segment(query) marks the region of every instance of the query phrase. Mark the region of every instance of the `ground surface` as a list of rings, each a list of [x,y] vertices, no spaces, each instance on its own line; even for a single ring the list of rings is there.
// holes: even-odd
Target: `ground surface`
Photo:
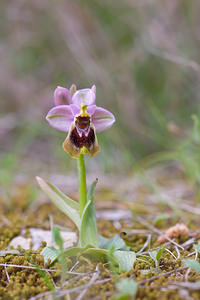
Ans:
[[[31,249],[26,251],[18,248],[19,252],[14,255],[10,253],[4,253],[10,242],[16,236],[23,230],[27,231],[25,235],[29,237],[29,228],[34,227],[44,229],[49,229],[52,221],[61,228],[76,231],[76,229],[70,221],[43,197],[44,201],[40,201],[40,193],[34,202],[30,204],[30,185],[24,184],[16,187],[9,205],[5,197],[1,196],[0,209],[1,222],[0,233],[0,299],[53,299],[51,290],[63,290],[63,296],[59,299],[109,299],[118,294],[115,284],[120,278],[129,277],[137,281],[138,285],[137,299],[200,299],[200,275],[183,264],[182,258],[189,258],[199,261],[200,255],[193,247],[200,239],[200,208],[197,189],[186,180],[178,168],[170,167],[150,171],[145,174],[136,175],[132,174],[114,187],[99,188],[96,192],[96,204],[99,232],[106,237],[111,237],[116,234],[120,234],[133,251],[137,253],[137,259],[132,269],[128,272],[117,274],[109,268],[108,263],[94,261],[82,255],[67,260],[67,274],[61,283],[61,272],[59,263],[51,265],[44,263],[40,252],[44,245],[37,251]],[[177,224],[184,224],[186,229],[179,232],[175,238],[173,236],[163,244],[159,243],[158,238],[168,229]],[[165,245],[165,249],[157,267],[148,253],[159,248]]]

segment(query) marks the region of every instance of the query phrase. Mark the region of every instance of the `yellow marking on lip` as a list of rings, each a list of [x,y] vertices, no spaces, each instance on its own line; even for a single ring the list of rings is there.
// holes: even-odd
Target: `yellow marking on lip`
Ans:
[[[88,105],[81,104],[81,109],[80,116],[82,117],[86,117],[90,115],[88,113],[87,110]]]

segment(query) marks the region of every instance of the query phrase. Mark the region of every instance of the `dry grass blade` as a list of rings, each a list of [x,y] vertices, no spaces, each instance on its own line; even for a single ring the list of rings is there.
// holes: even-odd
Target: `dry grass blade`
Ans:
[[[95,271],[97,272],[95,273],[94,273],[90,281],[89,280],[89,284],[90,284],[94,283],[97,279],[100,273],[98,269],[98,266],[97,266]],[[88,288],[87,288],[83,290],[76,299],[77,300],[81,300],[84,296],[86,293]]]
[[[176,261],[177,259],[177,258],[169,249],[165,248],[165,252],[166,251],[171,254],[174,258]]]
[[[167,236],[162,232],[156,228],[152,225],[147,222],[142,218],[138,216],[137,219],[140,223],[152,230],[152,231],[160,236],[162,236],[171,243],[183,250],[184,250],[184,247],[175,242]]]
[[[190,213],[200,215],[200,208],[198,207],[194,207],[184,203],[180,203],[182,204],[179,204],[180,208],[183,210],[190,212]]]
[[[74,292],[79,292],[83,289],[86,289],[93,285],[102,284],[112,280],[112,278],[105,278],[107,279],[100,280],[93,283],[90,283],[86,284],[73,288],[65,290],[60,291],[56,291],[55,296],[57,297],[61,297]],[[49,296],[53,293],[49,292],[43,292],[45,293],[41,293],[35,296],[30,298],[29,300],[32,300],[41,299],[41,297]]]
[[[145,243],[141,249],[137,252],[137,254],[141,254],[144,249],[150,244],[151,239],[151,235],[149,234]]]
[[[14,267],[19,268],[30,269],[37,270],[38,268],[39,267],[26,266],[22,265],[8,264],[2,264],[1,262],[0,266],[7,267]],[[54,272],[58,271],[55,269],[49,269],[42,268],[39,270],[43,271]]]
[[[177,253],[177,257],[176,260],[180,258],[181,254],[180,256],[180,252],[177,246],[175,246],[175,249]]]
[[[20,268],[29,269],[36,270],[40,267],[28,266],[21,265],[9,264],[2,264],[1,262],[0,267],[2,266],[3,267],[13,267]],[[77,275],[87,275],[87,273],[71,272],[69,271],[65,273],[68,273],[66,274]],[[50,269],[40,268],[41,271],[50,272],[55,272],[58,270],[54,269]]]
[[[5,263],[5,267],[4,267],[7,279],[8,279],[8,283],[10,280],[10,279],[6,265]]]
[[[186,248],[195,242],[196,239],[194,238],[192,238],[188,240],[182,244],[180,245],[184,248]]]
[[[112,280],[112,278],[105,278],[107,279],[100,280],[93,283],[89,283],[84,285],[69,289],[65,291],[58,292],[58,296],[60,297],[68,294],[74,292],[78,292],[83,289],[86,289],[93,285],[102,284]]]
[[[158,275],[153,276],[150,278],[145,279],[138,282],[139,285],[140,283],[140,285],[150,281],[152,281],[159,278],[159,277],[166,276],[167,276],[175,272],[186,270],[188,267],[182,267],[175,269],[176,270],[169,271],[165,273],[161,273]]]
[[[173,281],[169,281],[169,284],[172,284],[179,287],[186,288],[192,290],[200,290],[200,284],[196,282],[185,282]]]

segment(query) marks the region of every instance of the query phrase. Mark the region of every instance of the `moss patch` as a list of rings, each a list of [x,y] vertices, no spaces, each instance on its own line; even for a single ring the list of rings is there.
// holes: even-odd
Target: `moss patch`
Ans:
[[[8,254],[0,257],[0,299],[28,299],[37,295],[45,293],[43,299],[48,298],[52,290],[66,292],[71,289],[70,296],[72,300],[85,289],[84,299],[110,299],[116,294],[115,281],[125,277],[133,278],[139,284],[136,299],[184,299],[184,290],[186,294],[194,299],[200,299],[200,290],[176,286],[173,282],[188,282],[194,283],[200,281],[200,275],[185,267],[182,262],[182,258],[187,258],[199,260],[200,256],[195,253],[193,245],[200,240],[200,234],[198,230],[200,224],[199,217],[186,210],[174,209],[170,203],[158,202],[149,202],[148,197],[153,193],[146,187],[141,185],[137,189],[138,203],[130,200],[123,201],[120,197],[108,190],[99,191],[96,204],[97,209],[114,209],[133,210],[137,218],[121,219],[115,221],[98,219],[98,229],[100,234],[107,238],[119,233],[128,246],[139,255],[131,271],[120,274],[111,269],[108,263],[103,264],[89,259],[83,255],[66,259],[68,272],[64,283],[61,279],[61,267],[57,262],[52,265],[44,263],[43,258],[39,252],[45,246],[44,242],[38,251],[18,249],[21,255]],[[36,227],[50,230],[50,215],[55,223],[63,228],[76,229],[72,222],[51,203],[46,203],[34,205],[30,202],[27,184],[16,188],[12,201],[12,206],[8,208],[4,199],[0,197],[0,214],[1,218],[0,235],[0,250],[6,250],[10,241],[16,236],[20,234],[21,230],[26,230],[26,236],[29,237],[29,227]],[[173,239],[178,245],[182,245],[183,249],[169,242],[164,243],[167,250],[163,252],[157,269],[153,259],[149,256],[149,252],[161,247],[157,239],[159,235],[156,230],[163,231],[181,221],[190,228],[188,234]],[[164,212],[170,216],[155,224],[155,219]],[[99,272],[96,280],[90,285],[95,272]],[[167,182],[162,177],[161,184],[165,187]],[[190,205],[194,203],[195,199],[191,199]],[[145,220],[145,224],[139,220]],[[105,197],[108,192],[108,199]]]

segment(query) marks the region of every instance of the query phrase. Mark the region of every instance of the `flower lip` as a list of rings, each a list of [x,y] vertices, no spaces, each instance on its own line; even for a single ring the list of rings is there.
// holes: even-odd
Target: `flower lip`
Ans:
[[[68,135],[66,139],[63,144],[64,149],[68,154],[74,158],[78,158],[82,152],[82,154],[84,154],[88,153],[90,157],[94,157],[100,150],[100,146],[98,144],[97,138],[95,133],[95,129],[93,125],[91,123],[88,127],[88,122],[84,129],[79,128],[75,123],[74,121],[71,125]],[[84,117],[79,117],[82,118]]]
[[[84,129],[90,126],[90,117],[88,116],[83,116],[79,115],[81,116],[76,117],[76,121],[75,122],[80,129]]]

